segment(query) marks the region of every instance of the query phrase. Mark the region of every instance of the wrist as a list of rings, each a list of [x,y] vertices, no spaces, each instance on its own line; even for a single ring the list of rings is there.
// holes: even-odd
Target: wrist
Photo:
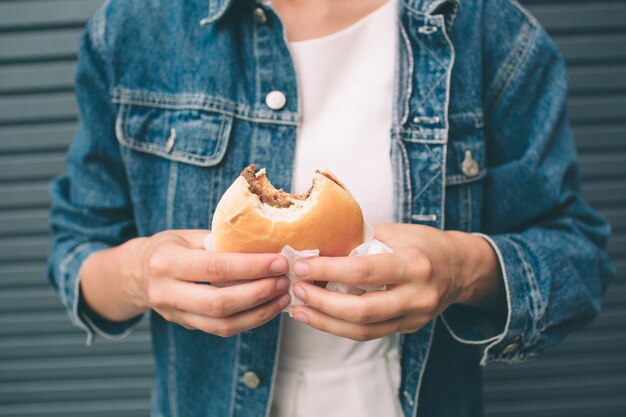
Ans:
[[[144,269],[146,253],[148,246],[149,238],[140,237],[132,239],[114,249],[119,251],[119,276],[121,280],[121,287],[125,295],[137,309],[144,311],[152,308],[149,304],[146,287],[144,281]]]
[[[501,275],[501,270],[497,256],[490,243],[481,237],[469,233],[459,232],[450,232],[455,242],[455,252],[459,258],[457,264],[460,268],[457,272],[459,290],[456,303],[479,308],[496,311],[500,311],[506,306],[503,281]]]

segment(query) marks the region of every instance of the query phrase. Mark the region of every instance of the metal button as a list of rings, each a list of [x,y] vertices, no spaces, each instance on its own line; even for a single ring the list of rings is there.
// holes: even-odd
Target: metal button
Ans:
[[[435,26],[430,26],[426,25],[418,28],[418,32],[421,34],[429,35],[433,33],[437,32],[438,28]]]
[[[265,24],[267,21],[267,17],[264,9],[260,7],[256,7],[253,12],[253,16],[256,21],[261,24]]]
[[[480,173],[480,168],[477,162],[473,158],[472,154],[470,150],[465,150],[465,157],[462,163],[461,168],[462,172],[466,177],[471,178],[475,177]]]
[[[435,116],[431,117],[427,116],[416,116],[413,118],[413,122],[415,123],[432,124],[436,124],[440,123],[441,119],[439,116]]]
[[[173,149],[175,142],[176,136],[176,132],[175,128],[171,128],[170,135],[165,144],[166,150],[167,153],[171,153]]]
[[[520,344],[515,342],[511,343],[504,348],[502,352],[503,355],[507,355],[514,352],[520,348]]]
[[[266,95],[265,101],[267,106],[271,109],[276,110],[280,110],[285,106],[286,102],[286,96],[280,91],[273,91]]]
[[[259,387],[260,383],[260,379],[258,375],[254,372],[250,371],[248,371],[243,374],[242,381],[246,387],[250,388],[251,389],[255,389]]]

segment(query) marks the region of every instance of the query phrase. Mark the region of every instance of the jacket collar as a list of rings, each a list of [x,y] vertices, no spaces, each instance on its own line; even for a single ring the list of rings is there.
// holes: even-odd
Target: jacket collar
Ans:
[[[442,14],[446,17],[446,22],[450,25],[453,23],[460,8],[460,0],[401,0],[405,7],[429,15]],[[217,21],[223,16],[235,0],[208,0],[208,12],[206,17],[202,19],[200,23],[204,26]]]
[[[422,13],[429,16],[436,15],[443,15],[447,26],[449,28],[453,25],[461,6],[461,0],[401,0],[404,6],[410,11]]]

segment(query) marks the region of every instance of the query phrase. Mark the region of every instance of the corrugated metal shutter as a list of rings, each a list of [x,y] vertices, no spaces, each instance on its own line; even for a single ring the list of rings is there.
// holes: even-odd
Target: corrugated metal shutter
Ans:
[[[84,347],[84,336],[70,325],[64,311],[44,277],[44,261],[49,246],[47,232],[48,180],[64,168],[65,152],[75,130],[76,112],[72,89],[76,53],[83,24],[98,6],[100,0],[0,0],[0,416],[57,417],[86,416],[119,417],[148,415],[152,367],[146,323],[124,342],[112,343],[101,340],[90,348]],[[626,415],[626,199],[626,0],[614,1],[553,0],[525,0],[527,6],[552,33],[567,59],[571,76],[570,113],[582,159],[585,196],[611,220],[615,233],[609,248],[618,265],[618,277],[607,295],[604,314],[587,330],[569,338],[564,344],[532,363],[519,366],[489,366],[485,371],[486,412],[489,417],[546,416],[588,416],[609,417]]]
[[[85,347],[85,336],[71,325],[63,308],[45,279],[45,258],[49,247],[47,227],[49,198],[46,187],[51,177],[63,170],[66,150],[73,136],[77,117],[73,94],[73,82],[79,38],[84,25],[102,0],[53,0],[23,1],[0,1],[0,416],[93,417],[136,417],[149,415],[152,367],[148,329],[145,323],[124,343],[110,343],[101,339],[92,347]]]

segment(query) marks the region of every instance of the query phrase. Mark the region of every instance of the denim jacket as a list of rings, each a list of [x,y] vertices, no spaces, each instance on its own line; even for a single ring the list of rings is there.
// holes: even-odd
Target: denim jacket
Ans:
[[[566,114],[567,71],[559,52],[537,21],[513,0],[402,0],[398,13],[394,107],[390,132],[396,221],[478,233],[491,243],[500,261],[508,305],[506,320],[464,306],[454,306],[417,332],[400,337],[402,379],[399,397],[405,416],[481,416],[480,366],[496,360],[518,364],[562,340],[568,333],[589,323],[599,313],[602,293],[613,271],[603,248],[609,233],[608,224],[581,199],[577,158]],[[83,261],[96,251],[167,229],[208,229],[217,201],[243,168],[252,162],[268,169],[276,186],[289,190],[300,114],[296,77],[280,19],[270,5],[249,0],[111,0],[89,22],[82,39],[76,86],[81,121],[68,158],[67,172],[53,181],[51,223],[53,240],[48,273],[74,323],[88,333],[88,342],[96,334],[111,338],[125,336],[139,319],[117,324],[95,316],[80,300],[78,279]],[[263,417],[269,413],[280,335],[280,317],[257,329],[226,338],[187,329],[166,321],[154,312],[150,315],[155,367],[153,417]],[[283,107],[265,99],[273,91],[286,97]],[[250,384],[244,375],[258,376],[258,384]]]

